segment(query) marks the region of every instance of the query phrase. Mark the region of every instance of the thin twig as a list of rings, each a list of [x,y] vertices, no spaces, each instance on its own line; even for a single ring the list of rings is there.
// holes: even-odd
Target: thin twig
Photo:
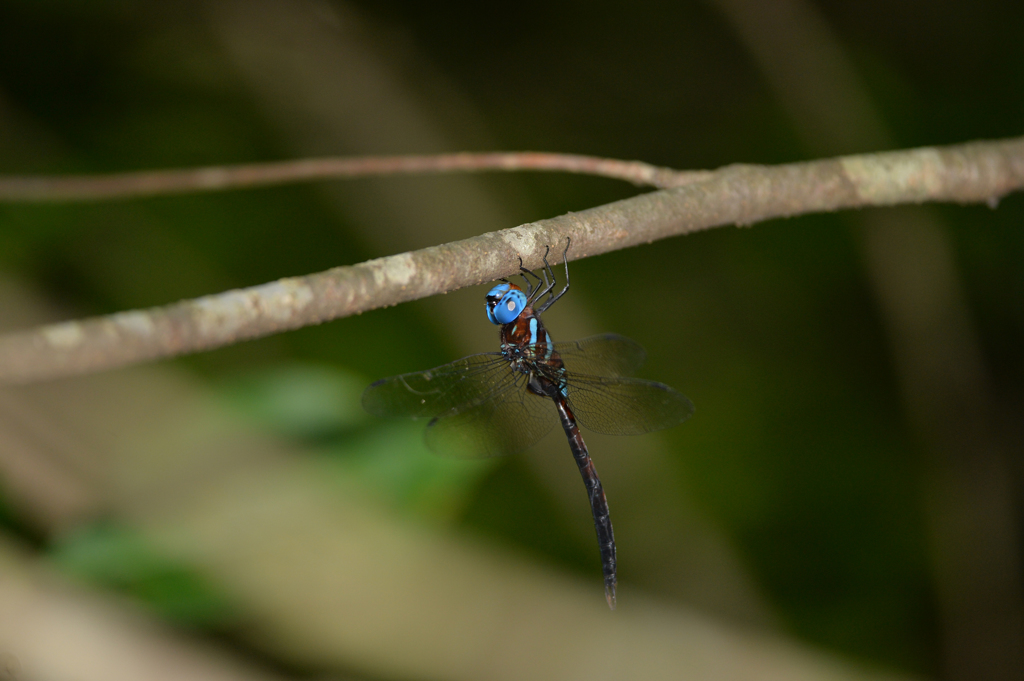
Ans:
[[[772,218],[858,207],[937,201],[997,203],[1002,196],[1024,188],[1024,141],[1023,137],[999,141],[863,155],[777,166],[730,166],[709,174],[706,179],[677,188],[661,190],[579,212],[355,265],[155,308],[51,325],[0,337],[0,382],[26,382],[96,371],[214,348],[478,284],[517,272],[521,255],[526,267],[539,268],[545,247],[572,237],[572,260],[673,236],[725,225],[749,225]]]
[[[637,185],[663,188],[679,186],[708,177],[707,171],[677,171],[640,162],[576,155],[533,152],[508,153],[464,153],[424,156],[341,157],[185,169],[148,171],[100,175],[65,176],[0,176],[0,202],[54,202],[89,201],[143,197],[201,191],[217,191],[318,180],[363,177],[379,175],[467,172],[491,170],[518,171],[522,170],[559,171],[595,175],[628,181]]]

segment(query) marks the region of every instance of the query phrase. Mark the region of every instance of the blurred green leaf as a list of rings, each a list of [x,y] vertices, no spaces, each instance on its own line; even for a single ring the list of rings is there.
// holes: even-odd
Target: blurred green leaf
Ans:
[[[285,436],[305,440],[319,440],[337,435],[362,424],[368,417],[361,407],[360,398],[367,381],[347,371],[326,365],[290,363],[231,379],[225,382],[224,392],[232,403],[248,418],[267,428]]]
[[[492,461],[446,459],[429,452],[424,443],[425,421],[398,421],[371,418],[361,407],[361,394],[369,381],[347,371],[326,365],[291,363],[263,371],[255,372],[226,381],[224,392],[246,417],[283,436],[314,447],[312,451],[331,459],[331,468],[347,481],[354,480],[396,510],[438,520],[451,520],[461,511],[479,480],[493,465]]]
[[[125,592],[162,616],[180,625],[198,628],[220,628],[230,623],[236,613],[227,598],[207,584],[200,576],[160,555],[149,546],[142,535],[126,528],[100,523],[81,528],[63,538],[51,547],[50,556],[59,568],[76,577]]]
[[[444,458],[429,451],[424,442],[425,421],[381,423],[363,436],[330,449],[337,458],[338,471],[345,475],[355,477],[395,508],[427,518],[439,520],[451,520],[461,513],[476,487],[495,463],[495,459],[469,460]]]

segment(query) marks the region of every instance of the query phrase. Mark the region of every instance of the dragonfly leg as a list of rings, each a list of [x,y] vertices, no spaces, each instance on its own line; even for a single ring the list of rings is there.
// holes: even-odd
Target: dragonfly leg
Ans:
[[[568,236],[565,250],[563,252],[563,259],[565,267],[565,274],[566,280],[564,288],[556,295],[552,294],[547,301],[542,304],[537,311],[538,314],[542,314],[545,311],[568,291],[570,286],[567,254],[571,241]],[[554,276],[552,272],[552,286],[548,288],[546,292],[550,291],[554,284]],[[545,264],[548,270],[551,269],[545,257]]]
[[[546,267],[541,269],[545,290],[549,290],[550,286],[552,285],[549,281],[548,272]],[[546,258],[551,247],[547,246],[546,247],[544,258],[546,264]]]
[[[534,300],[538,300],[545,295],[549,294],[556,283],[547,261],[547,256],[551,248],[547,246],[543,260],[545,266],[540,270],[543,276],[544,288],[542,289],[539,288],[535,293]]]
[[[540,290],[540,277],[524,267],[523,262],[521,257],[519,257],[520,267],[520,273],[527,287],[526,293],[528,301]],[[535,289],[534,284],[527,278],[527,275],[533,276],[538,283]]]

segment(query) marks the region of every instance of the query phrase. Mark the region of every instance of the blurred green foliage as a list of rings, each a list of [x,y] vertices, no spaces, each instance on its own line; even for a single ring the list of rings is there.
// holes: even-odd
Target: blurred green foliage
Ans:
[[[54,543],[49,552],[56,566],[67,573],[122,592],[136,599],[175,624],[188,627],[221,630],[227,628],[235,618],[236,608],[222,594],[186,567],[169,560],[150,546],[140,534],[111,523],[95,523],[82,528]]]
[[[936,617],[920,498],[921,456],[906,423],[879,313],[865,280],[856,237],[841,214],[712,231],[574,263],[573,294],[604,329],[627,334],[645,344],[651,358],[644,374],[680,388],[698,405],[693,422],[668,433],[675,471],[735,545],[784,624],[805,639],[888,665],[929,674],[937,669]],[[707,3],[506,5],[386,2],[356,3],[371,25],[385,27],[397,47],[415,52],[474,108],[496,148],[564,151],[642,160],[684,169],[736,162],[782,163],[803,158],[791,125],[732,34]],[[92,172],[267,160],[291,156],[287,141],[254,100],[209,34],[194,4],[5,0],[0,9],[0,173]],[[464,462],[441,460],[424,452],[419,424],[372,422],[358,411],[359,388],[374,378],[449,362],[458,344],[429,324],[427,307],[411,304],[177,361],[212,383],[241,413],[274,434],[309,446],[348,479],[357,478],[397,510],[441,522],[453,518],[463,526],[578,570],[592,570],[594,555],[577,553],[550,498],[519,461]],[[0,205],[0,270],[38,285],[79,315],[159,304],[381,256],[315,187],[299,186],[124,202],[38,206]],[[1024,6],[1011,2],[833,2],[817,2],[853,57],[902,147],[1019,135],[1024,114],[1024,51],[1019,50]],[[998,207],[935,207],[950,233],[1009,438],[1022,439],[1018,417],[1024,400],[1024,200],[1017,194]],[[53,556],[65,568],[135,594],[177,621],[216,627],[228,607],[197,578],[153,555],[125,529],[93,526],[53,547]],[[530,219],[558,214],[632,195],[635,188],[601,179],[535,175],[485,180],[495,193],[526,195]],[[557,308],[547,323],[559,338]],[[512,225],[480,225],[481,232]]]
[[[494,460],[463,461],[436,456],[427,450],[423,436],[424,422],[393,421],[367,423],[370,419],[360,405],[361,392],[370,381],[355,374],[329,366],[290,364],[228,379],[224,389],[229,400],[254,424],[275,434],[305,444],[311,452],[327,459],[331,464],[324,468],[345,481],[355,480],[393,510],[423,518],[449,521],[462,512],[481,477],[491,469]]]

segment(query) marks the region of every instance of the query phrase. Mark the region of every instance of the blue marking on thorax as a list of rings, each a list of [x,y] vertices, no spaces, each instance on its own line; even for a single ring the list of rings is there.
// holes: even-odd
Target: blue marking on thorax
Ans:
[[[530,333],[530,344],[535,345],[537,341],[537,318],[531,318],[529,323]]]

